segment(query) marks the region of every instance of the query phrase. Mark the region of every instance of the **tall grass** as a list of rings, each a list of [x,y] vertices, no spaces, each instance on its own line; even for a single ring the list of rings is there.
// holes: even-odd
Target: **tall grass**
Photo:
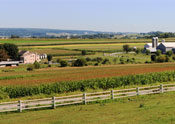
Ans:
[[[106,90],[110,88],[114,88],[126,86],[131,85],[138,85],[153,84],[159,82],[159,83],[164,82],[166,82],[175,81],[175,71],[168,71],[170,72],[165,72],[151,73],[147,74],[133,75],[117,77],[107,78],[99,79],[85,80],[79,81],[59,82],[52,84],[43,84],[39,86],[1,86],[0,89],[2,92],[7,93],[10,98],[14,98],[28,96],[36,95],[41,94],[45,94],[49,95],[53,93],[64,93],[78,91],[85,91],[88,89],[102,89]]]

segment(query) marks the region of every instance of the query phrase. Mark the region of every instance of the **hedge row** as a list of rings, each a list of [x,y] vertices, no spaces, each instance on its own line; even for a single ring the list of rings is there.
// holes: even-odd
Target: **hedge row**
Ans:
[[[89,80],[75,81],[65,82],[61,82],[50,84],[45,84],[38,86],[4,86],[0,87],[0,91],[6,93],[10,98],[14,98],[28,96],[36,95],[41,94],[46,94],[48,95],[54,93],[64,93],[78,91],[85,91],[88,89],[102,89],[106,90],[110,88],[114,88],[126,86],[131,85],[138,85],[153,84],[157,82],[161,83],[162,82],[166,82],[175,81],[175,71],[170,71],[172,72],[162,72],[145,74],[135,75],[125,76],[109,78],[97,79]]]

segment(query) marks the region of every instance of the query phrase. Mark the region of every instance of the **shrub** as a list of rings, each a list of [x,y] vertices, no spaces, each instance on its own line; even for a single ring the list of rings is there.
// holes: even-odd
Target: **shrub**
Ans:
[[[156,55],[159,56],[160,56],[162,52],[160,51],[162,50],[157,50]]]
[[[173,56],[172,59],[175,60],[175,56]]]
[[[149,55],[151,53],[150,50],[146,50],[145,54],[146,52],[146,55]]]
[[[100,63],[95,63],[94,66],[98,66],[99,64]]]
[[[107,58],[103,60],[102,64],[110,64],[109,58],[108,60]]]
[[[163,55],[157,57],[157,62],[161,62],[161,63],[166,61],[166,57]]]
[[[50,64],[48,64],[48,67],[52,67],[52,65]]]
[[[144,104],[140,104],[139,107],[139,108],[143,108],[144,106]]]
[[[72,63],[72,66],[85,66],[87,62],[86,61],[84,58],[80,58],[78,59]]]
[[[68,66],[68,62],[64,60],[63,59],[60,63],[61,68],[62,67],[64,67]]]
[[[155,62],[156,60],[156,55],[151,55],[151,61]]]
[[[173,52],[171,51],[167,51],[166,54],[167,56],[171,57],[173,54]]]
[[[103,58],[101,57],[97,57],[96,60],[99,64],[101,61],[103,61]]]
[[[120,64],[125,64],[125,62],[124,58],[120,58]]]
[[[136,54],[137,54],[141,53],[141,49],[138,48],[135,50]]]
[[[35,69],[39,69],[40,67],[40,65],[36,60],[34,64],[33,64]]]
[[[34,69],[34,65],[30,64],[29,66],[28,64],[27,71],[33,71]]]
[[[170,62],[170,57],[166,55],[165,58],[166,58],[165,62]]]
[[[87,62],[91,61],[91,58],[87,57],[86,60]]]
[[[81,52],[83,56],[86,55],[87,55],[87,51],[86,50],[82,50],[82,52]]]
[[[59,63],[63,60],[59,58],[55,61],[58,63]]]

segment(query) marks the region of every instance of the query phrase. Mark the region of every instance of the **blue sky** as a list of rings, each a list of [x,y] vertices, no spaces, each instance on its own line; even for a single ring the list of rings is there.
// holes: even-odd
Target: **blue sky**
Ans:
[[[87,30],[105,31],[124,32],[141,32],[158,31],[156,30],[163,31],[170,31],[175,32],[175,0],[0,0],[0,27],[19,28],[45,28],[64,29]]]

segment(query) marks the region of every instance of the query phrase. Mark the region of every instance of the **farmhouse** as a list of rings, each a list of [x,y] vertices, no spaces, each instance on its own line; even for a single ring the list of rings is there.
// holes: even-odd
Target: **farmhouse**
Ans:
[[[40,57],[41,56],[36,53],[31,52],[27,51],[20,51],[19,56],[20,54],[20,61],[25,64],[30,64],[28,63],[33,64],[35,61],[40,62],[41,61]]]
[[[163,55],[164,54],[168,51],[175,51],[175,42],[165,42],[165,40],[162,40],[162,43],[159,43],[158,37],[153,37],[152,39],[152,43],[149,43],[144,46],[144,49],[145,51],[148,50],[152,53],[155,53],[158,49],[162,51]]]

